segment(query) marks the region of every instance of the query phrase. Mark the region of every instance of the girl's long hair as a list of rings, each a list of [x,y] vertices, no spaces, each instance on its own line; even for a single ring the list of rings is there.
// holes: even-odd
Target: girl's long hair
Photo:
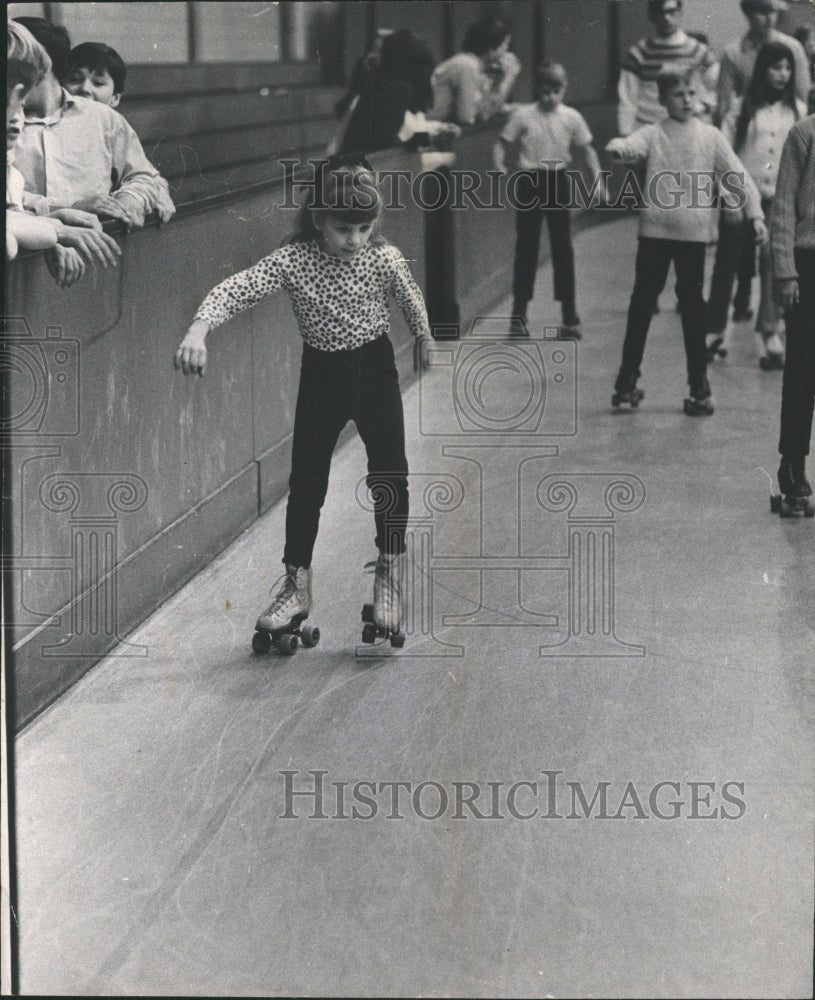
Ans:
[[[799,118],[796,100],[795,77],[795,62],[792,51],[782,42],[768,42],[762,46],[757,55],[752,75],[746,88],[741,107],[736,123],[734,137],[734,150],[737,154],[744,145],[750,123],[758,110],[767,103],[770,95],[767,80],[767,70],[783,60],[787,61],[791,71],[790,77],[779,99],[792,109],[796,120]]]
[[[369,242],[378,247],[388,242],[379,234],[379,225],[383,208],[383,199],[377,185],[376,176],[369,162],[362,154],[339,154],[315,163],[315,182],[300,207],[295,230],[284,240],[284,244],[314,241],[320,242],[321,233],[314,220],[314,214],[353,224],[372,221],[374,228]]]

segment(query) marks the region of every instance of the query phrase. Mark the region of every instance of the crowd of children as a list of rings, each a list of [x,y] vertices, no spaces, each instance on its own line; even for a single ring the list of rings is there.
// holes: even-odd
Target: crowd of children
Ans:
[[[66,288],[82,277],[88,264],[115,266],[121,251],[116,241],[102,231],[101,219],[119,219],[127,228],[143,226],[147,214],[154,211],[165,222],[176,212],[166,182],[146,157],[134,130],[116,110],[124,89],[125,65],[115,50],[101,43],[85,43],[72,48],[67,30],[38,17],[25,17],[7,22],[7,191],[6,258],[11,259],[22,250],[47,250],[46,262],[57,283]]]
[[[720,105],[712,101],[711,50],[680,32],[681,0],[648,0],[656,38],[624,67],[632,129],[606,145],[610,158],[639,164],[644,203],[640,209],[635,274],[612,405],[636,407],[645,395],[638,384],[649,325],[673,262],[687,367],[686,414],[700,416],[714,413],[707,363],[727,351],[727,314],[746,239],[752,253],[759,247],[760,297],[756,327],[763,341],[762,367],[784,367],[779,479],[782,492],[799,499],[812,493],[805,473],[815,398],[815,120],[801,99],[799,43],[774,31],[775,0],[741,0],[752,30],[724,53],[731,89]],[[204,374],[209,330],[279,289],[289,293],[304,342],[294,433],[281,588],[256,625],[270,634],[307,618],[311,605],[311,560],[333,452],[343,425],[353,419],[368,452],[368,484],[375,498],[377,560],[373,611],[376,627],[397,634],[405,614],[400,593],[409,489],[402,406],[389,332],[388,298],[395,298],[416,338],[418,367],[429,328],[424,303],[403,256],[378,232],[384,203],[365,156],[351,150],[324,162],[312,201],[303,206],[297,230],[287,243],[206,295],[174,359],[183,374]],[[31,17],[9,24],[7,124],[7,257],[22,249],[46,249],[55,278],[65,286],[80,277],[87,263],[115,265],[119,246],[100,229],[102,217],[140,226],[150,210],[166,221],[174,212],[166,183],[145,157],[135,133],[115,109],[123,94],[126,67],[113,48],[94,42],[72,48],[65,30]],[[494,149],[495,168],[505,173],[510,157],[519,170],[511,336],[527,336],[526,312],[533,295],[543,217],[547,219],[554,271],[554,297],[562,306],[561,336],[580,338],[566,171],[577,155],[597,181],[592,192],[602,203],[607,195],[589,127],[580,112],[563,104],[568,78],[562,65],[550,61],[536,69],[536,101],[511,109]],[[465,88],[470,76],[483,75],[486,57],[500,59],[508,34],[502,22],[483,24],[463,52],[432,78],[438,117],[467,123],[481,83]],[[719,239],[710,297],[704,295],[706,252]],[[710,201],[700,204],[699,177],[711,181]],[[670,51],[669,66],[652,65],[653,52]]]

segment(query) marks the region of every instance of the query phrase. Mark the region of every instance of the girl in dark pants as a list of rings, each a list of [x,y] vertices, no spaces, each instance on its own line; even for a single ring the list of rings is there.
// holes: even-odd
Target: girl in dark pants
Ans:
[[[284,560],[286,571],[282,587],[257,621],[257,628],[273,632],[307,616],[311,608],[311,560],[327,486],[332,455],[341,429],[353,419],[368,452],[368,485],[374,497],[378,555],[374,585],[374,623],[395,632],[404,618],[401,590],[405,522],[408,514],[408,489],[402,402],[389,332],[388,298],[394,297],[417,340],[417,358],[422,356],[421,343],[430,333],[422,296],[401,253],[376,233],[383,204],[369,163],[357,155],[332,157],[318,170],[312,201],[302,208],[298,230],[285,245],[252,267],[224,281],[207,295],[176,354],[175,365],[186,373],[202,374],[206,363],[205,337],[211,328],[282,288],[288,292],[305,343],[294,426]]]
[[[368,489],[380,502],[375,505],[376,545],[381,552],[404,553],[404,527],[408,512],[407,461],[405,451],[403,407],[392,345],[388,337],[382,337],[350,351],[325,352],[304,345],[299,390],[295,416],[289,498],[287,507],[284,564],[309,567],[318,530],[319,517],[327,491],[331,459],[340,433],[349,420],[353,420],[365,445],[368,459]]]

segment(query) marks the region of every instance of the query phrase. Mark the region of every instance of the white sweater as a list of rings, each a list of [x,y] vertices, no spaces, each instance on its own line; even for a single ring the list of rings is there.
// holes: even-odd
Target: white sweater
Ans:
[[[732,206],[739,197],[745,201],[744,211],[748,219],[763,219],[760,196],[755,184],[718,129],[695,118],[682,122],[667,118],[657,124],[644,126],[627,137],[612,139],[605,149],[617,158],[628,161],[644,161],[645,167],[640,210],[640,235],[649,238],[710,243],[716,238],[718,219],[717,191],[721,189]]]

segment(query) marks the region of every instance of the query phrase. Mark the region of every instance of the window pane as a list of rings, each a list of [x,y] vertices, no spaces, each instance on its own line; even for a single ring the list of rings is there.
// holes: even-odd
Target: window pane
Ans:
[[[265,2],[200,2],[195,4],[197,60],[201,62],[277,62],[281,60],[280,17],[280,4]]]
[[[7,5],[7,18],[12,19],[23,16],[44,17],[44,3],[13,2]]]
[[[85,2],[52,4],[53,19],[68,30],[73,45],[88,41],[104,42],[118,51],[126,65],[137,63],[174,63],[187,61],[187,5],[183,2],[163,2],[147,3],[131,0],[131,2]]]

